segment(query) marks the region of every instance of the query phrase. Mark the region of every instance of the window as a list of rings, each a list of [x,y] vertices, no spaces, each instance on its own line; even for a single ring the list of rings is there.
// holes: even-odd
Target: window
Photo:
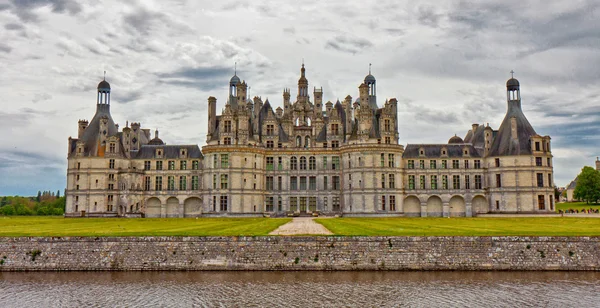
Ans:
[[[333,190],[339,190],[341,188],[340,185],[340,181],[339,176],[332,176],[332,186]]]
[[[395,166],[394,159],[394,154],[388,154],[388,167],[393,168]]]
[[[220,196],[220,211],[227,211],[228,209],[228,196]]]
[[[213,174],[213,189],[218,189],[217,184],[217,174]]]
[[[274,135],[274,125],[270,124],[266,125],[266,133],[269,137],[270,136]]]
[[[482,189],[482,176],[480,175],[475,175],[475,189]]]
[[[228,154],[221,154],[221,168],[227,168],[229,167],[228,160]]]
[[[279,171],[283,170],[283,161],[282,157],[278,157],[278,170],[281,170]]]
[[[442,160],[441,168],[443,169],[447,169],[447,160]]]
[[[316,190],[316,178],[315,176],[311,176],[310,178],[309,176],[309,190]]]
[[[389,174],[389,188],[395,188],[395,175],[393,174]]]
[[[111,142],[109,146],[109,153],[115,153],[116,151],[116,147],[115,143],[113,143]]]
[[[278,198],[278,211],[281,211],[279,212],[283,211],[282,203],[282,199],[280,195]]]
[[[396,211],[396,200],[394,195],[390,195],[389,198],[389,210],[392,211]]]
[[[391,130],[391,124],[389,119],[385,119],[384,122],[384,131],[386,132],[390,132]]]
[[[408,189],[415,189],[415,176],[413,175],[409,175],[408,180]]]
[[[481,167],[481,161],[479,160],[474,160],[474,169],[480,169]]]
[[[496,200],[496,209],[499,210],[500,208],[500,201],[498,200]]]
[[[460,176],[458,175],[453,175],[453,189],[460,189]]]
[[[540,173],[535,174],[537,175],[537,187],[541,187],[545,186],[543,184],[543,175],[544,174]]]
[[[415,168],[414,161],[415,160],[408,160],[407,167],[409,169],[413,169]]]
[[[442,178],[442,189],[448,189],[448,177],[447,175],[443,175]]]
[[[538,195],[538,209],[541,210],[545,210],[545,196],[543,195]]]
[[[323,148],[327,148],[328,146],[327,142],[324,142],[323,144]]]
[[[387,144],[391,144],[391,137],[385,137],[385,143]]]
[[[502,187],[501,178],[501,174],[496,174],[496,187]]]
[[[277,188],[275,189],[280,190],[282,190],[283,189],[282,184],[282,178],[280,175],[278,178]]]
[[[179,179],[179,190],[187,190],[187,177],[185,176],[180,176]]]
[[[381,188],[385,188],[386,177],[385,174],[382,174],[381,177]]]
[[[552,184],[552,174],[549,173],[548,176],[548,186],[550,187],[554,186]]]
[[[168,161],[168,170],[175,170],[175,162],[173,161]]]
[[[190,189],[195,190],[199,190],[199,176],[192,176],[192,188]]]
[[[385,154],[383,153],[381,153],[380,158],[380,167],[385,167]]]
[[[323,169],[325,169],[325,171],[328,167],[327,157],[323,157]]]
[[[78,162],[77,165],[77,169],[79,170],[81,166],[81,163]]]
[[[469,175],[465,175],[465,189],[470,189],[470,177]]]
[[[271,176],[267,176],[266,179],[266,189],[267,191],[271,191],[274,190],[273,184],[274,185],[273,181],[273,177]]]
[[[421,189],[425,189],[425,177],[426,176],[422,175],[420,177],[420,184],[419,188]]]
[[[430,181],[432,182],[430,183],[431,189],[437,189],[437,177],[436,175],[432,175]]]
[[[495,165],[496,167],[500,167],[500,159],[499,158],[495,158]]]
[[[337,124],[331,124],[331,127],[332,135],[339,135],[339,125]]]
[[[228,175],[224,174],[221,174],[221,189],[227,189],[228,187]]]
[[[535,151],[540,151],[540,142],[535,142]]]
[[[115,161],[114,159],[110,159],[109,162],[109,169],[114,169],[115,167]]]
[[[145,176],[147,177],[144,177],[144,189],[145,191],[149,191],[151,187],[151,181],[149,176]]]
[[[312,155],[309,159],[309,170],[316,170],[316,158],[313,156]]]
[[[195,160],[193,161],[192,162],[192,170],[198,170],[199,168],[199,161]]]
[[[266,157],[266,169],[267,171],[271,171],[274,170],[274,157]]]
[[[155,181],[155,190],[157,191],[161,191],[162,189],[162,176],[156,176]]]
[[[419,163],[419,168],[421,169],[425,169],[425,165],[424,160],[420,160]]]
[[[459,160],[452,160],[452,168],[454,169],[458,169],[459,167]]]
[[[298,189],[297,182],[297,177],[290,177],[290,190],[296,190]]]
[[[542,166],[542,157],[537,157],[535,158],[536,164],[536,166]]]
[[[298,209],[298,204],[297,202],[298,198],[296,197],[290,197],[290,211],[292,211],[296,212]]]
[[[226,120],[225,122],[224,120],[224,132],[227,133],[231,133],[232,129],[232,124],[230,120]]]
[[[301,158],[300,156],[300,170],[306,170],[307,168],[307,162],[306,157],[302,156]]]
[[[430,160],[430,169],[436,169],[437,165],[436,167],[437,163],[436,165],[436,160]]]
[[[314,212],[316,211],[316,205],[317,201],[316,197],[309,197],[309,211]]]
[[[187,161],[180,161],[180,170],[187,170]]]
[[[274,141],[267,141],[266,143],[266,147],[269,148],[274,148]]]
[[[174,180],[174,176],[168,176],[168,185],[167,190],[175,190]]]
[[[331,141],[331,148],[339,148],[339,141],[335,140]]]
[[[381,210],[384,211],[385,211],[386,200],[386,196],[384,195],[385,196],[381,196]]]
[[[299,177],[300,186],[300,190],[306,190],[307,188],[307,178],[305,177]]]
[[[290,169],[293,170],[297,170],[297,158],[295,157],[291,157],[290,164]]]
[[[335,211],[340,211],[340,200],[339,196],[335,196],[333,197],[332,198],[332,210]]]
[[[150,170],[151,168],[151,161],[144,161],[144,170]]]
[[[333,158],[332,156],[332,170],[337,170],[339,165],[339,158],[338,156],[334,156]]]
[[[464,160],[464,168],[467,169],[469,168],[469,160]]]
[[[325,187],[322,189],[327,190],[328,190],[328,180],[327,176],[324,176],[324,180],[323,184],[324,183],[323,187]]]
[[[108,184],[108,190],[114,190],[114,184]]]
[[[273,212],[274,210],[274,197],[266,197],[265,211],[269,212]]]
[[[156,170],[162,170],[163,164],[163,162],[161,161],[156,161]]]
[[[114,181],[115,179],[115,174],[109,174],[108,177],[109,177],[109,181]],[[98,181],[99,180],[96,180],[96,185]]]

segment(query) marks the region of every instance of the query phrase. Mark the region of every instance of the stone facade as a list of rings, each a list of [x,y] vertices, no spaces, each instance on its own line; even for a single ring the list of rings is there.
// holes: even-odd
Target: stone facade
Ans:
[[[0,271],[83,270],[593,270],[600,271],[600,238],[596,237],[130,237],[108,238],[79,237],[47,238],[18,238],[2,237],[0,241]]]
[[[91,122],[79,121],[78,139],[69,138],[67,182],[67,216],[191,217],[195,216],[312,214],[407,216],[474,216],[480,213],[548,213],[554,211],[552,154],[550,148],[550,137],[537,134],[522,112],[519,82],[512,77],[507,83],[508,111],[498,130],[484,124],[473,124],[463,139],[454,135],[447,144],[409,144],[405,147],[399,143],[398,118],[398,101],[392,97],[380,105],[377,100],[376,79],[370,72],[359,86],[357,100],[349,95],[342,101],[324,103],[323,90],[314,86],[311,99],[305,68],[302,64],[296,99],[292,102],[290,89],[283,89],[283,107],[273,108],[268,100],[247,97],[248,84],[235,74],[230,80],[228,97],[221,114],[217,115],[217,98],[208,97],[208,132],[206,144],[201,151],[197,145],[165,145],[156,132],[154,138],[138,123],[127,124],[121,132],[110,116],[110,85],[104,80],[98,86],[97,111]]]

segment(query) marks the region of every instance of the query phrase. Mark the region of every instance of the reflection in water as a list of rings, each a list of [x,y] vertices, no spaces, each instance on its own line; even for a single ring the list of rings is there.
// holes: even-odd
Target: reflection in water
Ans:
[[[485,307],[596,307],[600,301],[600,273],[588,272],[43,272],[39,273],[0,273],[0,307],[234,307],[270,307],[274,306],[297,307],[319,306],[332,307],[430,307],[438,306]]]

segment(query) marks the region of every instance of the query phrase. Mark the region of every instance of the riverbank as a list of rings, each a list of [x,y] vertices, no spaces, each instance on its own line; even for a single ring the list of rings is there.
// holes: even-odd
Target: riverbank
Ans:
[[[266,236],[262,237],[35,237],[0,237],[0,271],[45,271],[100,270],[112,271],[161,270],[545,270],[600,270],[600,237],[347,237],[325,236]]]

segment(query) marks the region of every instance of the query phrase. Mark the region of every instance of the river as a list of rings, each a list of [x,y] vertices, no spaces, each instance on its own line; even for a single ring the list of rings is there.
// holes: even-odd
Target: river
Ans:
[[[35,272],[21,273],[5,272],[0,274],[0,307],[280,307],[486,307],[600,307],[600,273],[590,272]]]

